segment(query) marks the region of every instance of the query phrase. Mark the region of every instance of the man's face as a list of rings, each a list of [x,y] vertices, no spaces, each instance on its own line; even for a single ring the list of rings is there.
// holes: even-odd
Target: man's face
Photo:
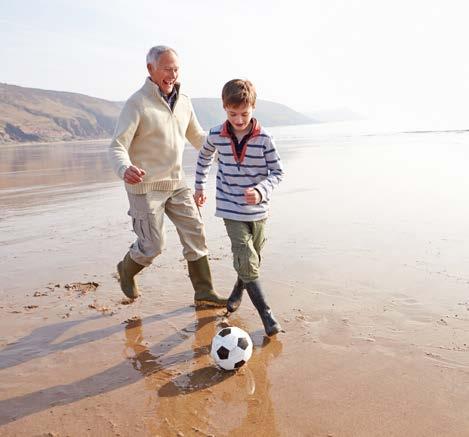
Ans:
[[[165,51],[160,57],[156,65],[156,67],[151,64],[147,64],[149,75],[153,82],[157,84],[163,94],[168,95],[172,92],[179,74],[179,61],[177,55],[171,51]]]
[[[224,108],[227,114],[227,119],[231,124],[236,135],[237,134],[242,134],[247,133],[252,116],[254,108],[251,104],[247,104],[245,105],[241,105],[236,107],[232,106],[225,106]]]

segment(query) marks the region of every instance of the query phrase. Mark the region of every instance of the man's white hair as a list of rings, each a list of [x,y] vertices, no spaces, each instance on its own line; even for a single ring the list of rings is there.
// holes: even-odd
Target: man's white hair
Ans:
[[[156,67],[159,59],[163,53],[170,51],[171,51],[176,55],[178,55],[176,51],[170,47],[162,45],[158,45],[160,46],[155,46],[150,49],[146,57],[146,64],[150,64],[154,67]]]

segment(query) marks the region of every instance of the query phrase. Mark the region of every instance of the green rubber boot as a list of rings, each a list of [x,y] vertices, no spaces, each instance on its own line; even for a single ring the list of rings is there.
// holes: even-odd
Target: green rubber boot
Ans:
[[[188,261],[188,266],[189,276],[195,292],[194,299],[195,305],[198,307],[225,307],[227,303],[227,300],[218,295],[213,289],[211,274],[207,255],[195,261]]]
[[[134,278],[134,276],[142,270],[145,266],[139,264],[132,260],[128,251],[122,261],[118,263],[117,268],[119,275],[120,279],[120,283],[121,289],[126,296],[131,299],[136,299],[140,294],[137,284]]]

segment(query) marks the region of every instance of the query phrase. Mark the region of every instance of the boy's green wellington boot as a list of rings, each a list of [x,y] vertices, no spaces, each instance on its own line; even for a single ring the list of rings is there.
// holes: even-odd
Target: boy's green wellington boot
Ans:
[[[228,312],[235,312],[239,307],[241,303],[243,295],[243,292],[245,287],[243,281],[239,278],[238,277],[236,284],[235,284],[231,294],[228,299],[227,305],[226,307]]]
[[[263,323],[266,334],[270,337],[276,334],[282,330],[282,328],[279,323],[274,317],[270,308],[266,302],[265,297],[261,289],[259,280],[255,280],[244,284],[251,300],[253,304],[257,310],[260,316]]]
[[[120,283],[121,289],[126,296],[131,299],[137,298],[140,294],[137,284],[134,278],[134,276],[142,270],[145,266],[137,263],[130,257],[130,253],[128,252],[122,261],[118,263],[117,268],[119,275],[120,279]]]
[[[198,307],[225,307],[227,303],[227,300],[218,295],[213,289],[211,274],[207,255],[195,261],[188,261],[188,266],[189,276],[195,292],[194,299],[195,305]]]

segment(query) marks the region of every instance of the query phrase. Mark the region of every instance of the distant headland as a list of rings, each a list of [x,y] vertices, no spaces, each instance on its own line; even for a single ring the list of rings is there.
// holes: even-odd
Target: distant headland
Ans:
[[[68,141],[107,138],[112,136],[116,121],[124,102],[114,102],[77,93],[30,88],[0,83],[0,144],[11,143]],[[272,126],[306,124],[315,123],[316,119],[300,113],[284,105],[259,99],[256,106],[256,116],[264,126]],[[219,98],[193,98],[192,102],[199,120],[205,130],[224,121],[224,112]]]

